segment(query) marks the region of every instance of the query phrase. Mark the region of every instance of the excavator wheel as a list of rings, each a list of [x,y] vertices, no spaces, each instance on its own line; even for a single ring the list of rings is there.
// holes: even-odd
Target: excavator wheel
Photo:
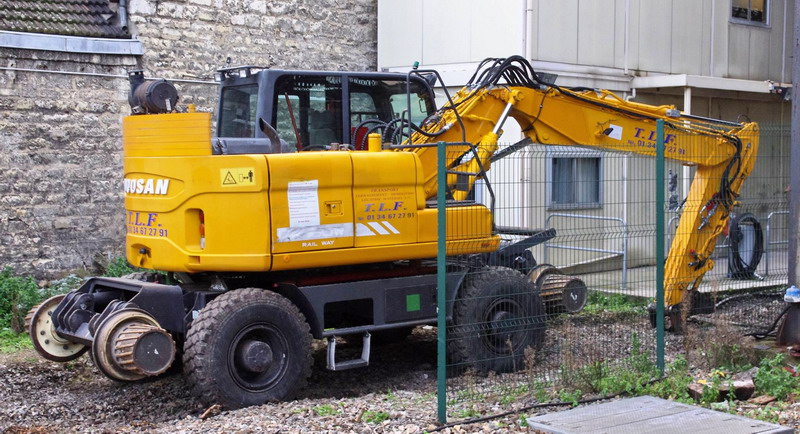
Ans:
[[[294,304],[279,294],[255,288],[242,288],[222,294],[207,305],[193,322],[187,334],[184,350],[184,372],[196,396],[207,405],[220,404],[227,408],[232,409],[261,404],[270,401],[289,400],[304,386],[310,374],[312,364],[310,328],[303,315]]]
[[[459,297],[455,302],[453,316],[453,326],[448,337],[448,347],[451,363],[457,368],[474,368],[478,373],[499,372],[511,372],[524,368],[525,349],[530,348],[539,349],[544,342],[545,328],[545,312],[543,303],[540,297],[523,275],[513,269],[502,267],[487,267],[478,274],[470,278],[460,292]]]
[[[76,359],[89,349],[85,345],[74,343],[64,339],[57,334],[51,319],[52,314],[54,310],[63,299],[65,295],[57,295],[46,300],[42,303],[32,308],[26,316],[25,321],[25,326],[31,338],[35,350],[45,359],[58,362],[67,362]]]

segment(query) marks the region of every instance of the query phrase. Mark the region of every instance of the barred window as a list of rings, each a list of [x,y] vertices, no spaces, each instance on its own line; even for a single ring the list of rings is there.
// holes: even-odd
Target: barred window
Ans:
[[[598,152],[589,155],[585,153],[574,155],[558,153],[548,157],[548,184],[547,205],[549,209],[596,208],[602,206],[601,193],[601,158]]]

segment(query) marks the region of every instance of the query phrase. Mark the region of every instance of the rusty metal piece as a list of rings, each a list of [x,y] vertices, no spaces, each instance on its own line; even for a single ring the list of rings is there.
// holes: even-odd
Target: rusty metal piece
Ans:
[[[112,313],[98,325],[92,346],[92,358],[98,369],[109,378],[119,381],[135,381],[153,375],[161,374],[172,364],[175,354],[175,344],[168,332],[162,329],[154,318],[142,310],[133,308],[126,308]]]
[[[25,333],[30,333],[30,329],[32,322],[33,317],[35,313],[39,308],[41,305],[41,303],[34,306],[29,310],[24,319],[24,329]]]
[[[120,328],[120,332],[114,335],[114,350],[113,357],[115,364],[120,368],[144,376],[151,376],[160,375],[168,369],[174,359],[175,353],[175,344],[168,332],[156,326],[140,323],[131,323]]]
[[[527,275],[530,282],[533,283],[536,290],[541,290],[545,278],[550,275],[563,275],[563,272],[554,266],[550,264],[539,264],[532,269]]]
[[[572,276],[551,273],[542,277],[540,296],[545,304],[545,308],[548,314],[560,313],[564,312],[571,313],[579,312],[585,306],[587,299],[587,291],[586,284],[579,278]]]

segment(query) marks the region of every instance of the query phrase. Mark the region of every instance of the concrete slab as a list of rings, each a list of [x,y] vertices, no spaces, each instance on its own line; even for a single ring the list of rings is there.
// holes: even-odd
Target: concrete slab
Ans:
[[[794,432],[791,428],[707,409],[649,396],[644,396],[582,407],[561,412],[551,413],[527,419],[529,426],[547,433],[562,434],[599,434],[603,433],[624,434],[647,434],[688,432],[694,434],[718,433],[731,434],[790,434]]]

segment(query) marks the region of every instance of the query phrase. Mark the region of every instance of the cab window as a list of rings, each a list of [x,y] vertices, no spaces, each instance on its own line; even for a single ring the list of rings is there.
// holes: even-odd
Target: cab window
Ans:
[[[343,143],[342,126],[342,95],[341,76],[284,75],[278,79],[275,86],[275,98],[273,102],[273,124],[279,135],[288,145],[285,149],[294,150],[318,150],[332,143]]]
[[[220,124],[218,128],[218,137],[255,137],[255,125],[258,96],[258,87],[256,84],[224,88],[222,94]]]
[[[415,80],[410,83],[410,106],[407,94],[406,80],[386,79],[377,79],[366,77],[350,77],[349,81],[350,121],[350,129],[352,144],[358,149],[364,149],[365,143],[365,135],[376,123],[369,120],[378,120],[382,122],[388,122],[398,118],[410,119],[416,124],[421,123],[428,115],[434,111],[434,104],[427,87],[422,82]]]

